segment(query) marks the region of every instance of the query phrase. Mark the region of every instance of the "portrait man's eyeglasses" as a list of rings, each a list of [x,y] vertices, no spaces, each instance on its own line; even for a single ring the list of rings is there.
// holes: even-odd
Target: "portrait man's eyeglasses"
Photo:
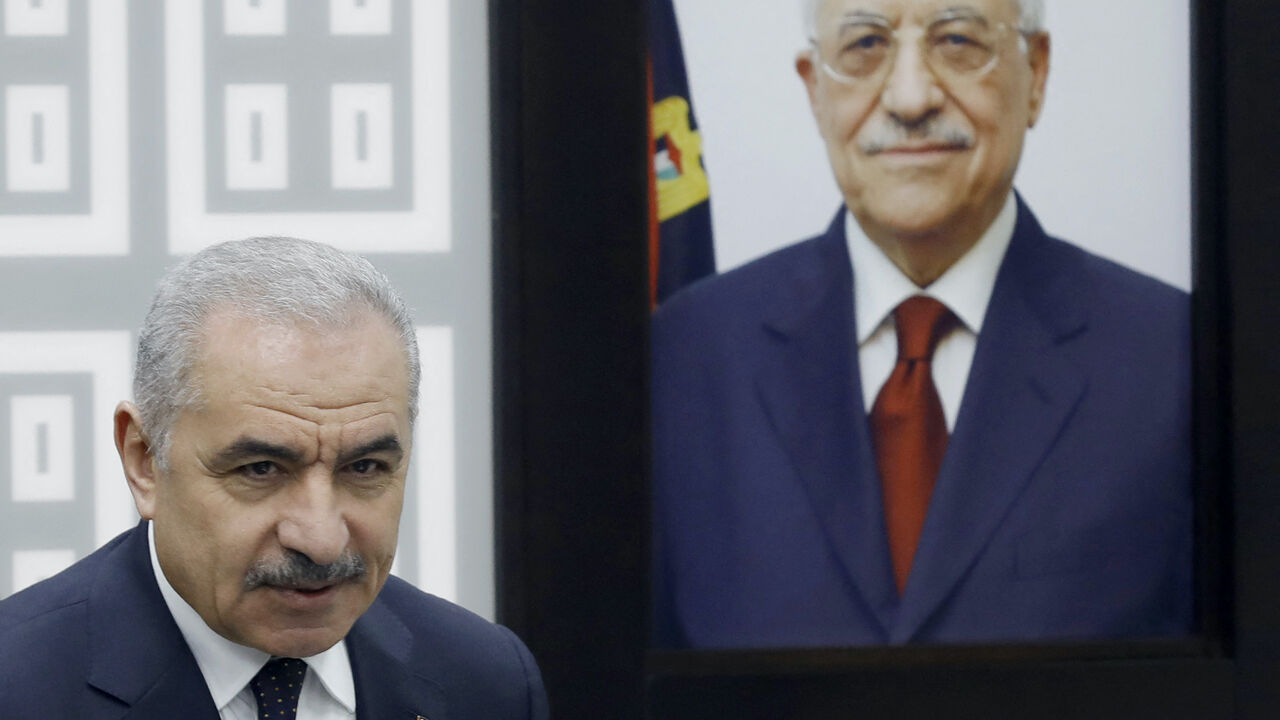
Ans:
[[[925,64],[941,83],[980,79],[997,66],[1002,50],[1010,37],[1016,36],[1023,51],[1026,47],[1025,32],[1004,23],[993,23],[975,12],[943,13],[932,20],[921,30],[894,30],[885,17],[867,13],[851,13],[827,28],[819,30],[816,38],[810,39],[825,74],[838,82],[853,86],[879,86],[889,76],[902,43],[910,41],[914,33]]]

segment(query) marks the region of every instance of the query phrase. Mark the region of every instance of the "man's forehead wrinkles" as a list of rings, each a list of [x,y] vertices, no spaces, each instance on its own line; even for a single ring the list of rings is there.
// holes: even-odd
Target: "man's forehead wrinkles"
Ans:
[[[356,400],[349,400],[345,398],[316,399],[324,395],[308,391],[289,391],[277,389],[266,385],[258,385],[254,388],[265,396],[282,398],[292,402],[302,407],[326,410],[356,409],[368,406],[379,405],[395,399],[393,394],[386,392],[379,392],[378,397]],[[279,409],[285,412],[292,412],[261,401],[253,401],[253,405],[269,409]]]
[[[310,425],[318,425],[315,419],[304,414],[298,409],[282,407],[276,405],[259,402],[252,402],[246,404],[252,407],[271,413],[283,415],[299,420]]]
[[[852,22],[864,22],[889,23],[889,17],[883,14],[867,10],[858,9],[854,9],[841,14],[840,19],[847,23]]]
[[[369,434],[363,427],[370,423],[385,424],[376,420],[386,415],[391,426],[396,425],[396,413],[385,409],[374,412],[360,413],[353,417],[344,413],[338,416],[317,416],[316,412],[323,412],[323,408],[309,407],[297,409],[259,403],[251,403],[248,405],[279,419],[250,421],[251,425],[257,426],[277,424],[278,428],[272,434],[282,433],[296,441],[300,441],[310,445],[316,443],[328,447],[331,443],[346,444],[350,435],[355,434],[363,436]]]
[[[904,7],[889,9],[872,8],[851,4],[837,11],[835,16],[839,22],[871,22],[891,24],[909,17],[918,17],[931,21],[950,16],[979,17],[984,19],[992,8],[984,8],[973,3],[965,2],[954,2],[947,4],[909,4]]]
[[[287,395],[291,400],[295,400],[304,409],[309,409],[325,411],[337,411],[346,410],[357,411],[368,408],[375,408],[384,404],[393,398],[389,395],[377,399],[354,402],[349,402],[338,400],[329,402],[317,401],[312,394],[301,393]]]
[[[957,4],[950,5],[931,14],[931,22],[942,22],[953,19],[974,19],[987,20],[987,14],[982,10],[969,4]]]

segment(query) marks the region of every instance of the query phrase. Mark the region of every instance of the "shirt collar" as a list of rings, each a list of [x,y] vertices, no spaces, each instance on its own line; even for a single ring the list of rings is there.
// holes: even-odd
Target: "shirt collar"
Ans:
[[[1011,191],[1000,212],[977,243],[927,288],[918,287],[867,237],[850,212],[846,211],[845,226],[848,249],[853,268],[856,320],[859,346],[864,344],[899,303],[914,295],[927,295],[943,303],[975,334],[979,333],[994,287],[996,275],[1012,237],[1017,215],[1017,203]]]
[[[148,522],[148,538],[153,572],[166,605],[193,654],[210,690],[213,701],[220,712],[245,687],[270,658],[268,653],[232,642],[209,627],[199,615],[173,588],[161,569],[155,547],[154,525]],[[344,640],[321,653],[303,659],[328,693],[350,713],[355,713],[355,694],[354,681]]]

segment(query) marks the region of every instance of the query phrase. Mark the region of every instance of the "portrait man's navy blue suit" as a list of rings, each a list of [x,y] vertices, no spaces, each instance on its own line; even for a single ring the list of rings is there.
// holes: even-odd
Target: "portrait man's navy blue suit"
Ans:
[[[971,0],[953,4],[911,0],[809,0],[803,3],[811,44],[795,60],[845,205],[824,234],[692,286],[659,307],[653,318],[652,355],[655,623],[660,645],[734,647],[993,642],[1181,635],[1194,630],[1189,298],[1185,293],[1048,236],[1012,187],[1025,135],[1042,113],[1050,47],[1040,0]],[[942,401],[909,405],[948,434],[938,470],[930,472],[911,546],[888,520],[887,498],[902,487],[877,457],[910,434],[873,421],[899,370],[912,362],[930,370],[927,392]],[[918,294],[944,304],[953,319],[935,355],[892,360],[902,322],[896,310]],[[889,462],[911,464],[921,453],[902,453]]]
[[[146,527],[141,525],[112,541],[66,573],[24,591],[0,604],[0,693],[5,718],[182,718],[186,720],[216,720],[219,716],[196,661],[165,606],[149,564]],[[546,718],[545,697],[537,667],[522,643],[508,631],[392,577],[346,636],[356,688],[358,718]]]
[[[1046,236],[1026,207],[1020,205],[1017,227],[999,275],[907,587],[899,599],[890,567],[880,489],[854,349],[853,292],[841,216],[825,234],[698,285],[659,309],[653,328],[654,476],[659,559],[656,569],[659,634],[662,644],[705,647],[826,645],[1154,636],[1186,633],[1192,625],[1191,548],[1189,317],[1186,294]]]

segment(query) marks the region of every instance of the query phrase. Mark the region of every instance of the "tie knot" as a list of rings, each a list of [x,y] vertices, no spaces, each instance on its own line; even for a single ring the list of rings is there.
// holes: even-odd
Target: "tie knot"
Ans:
[[[898,345],[898,360],[930,360],[938,342],[949,327],[949,319],[952,315],[945,305],[934,299],[924,296],[914,296],[900,303],[894,312]]]
[[[250,682],[259,710],[258,718],[289,719],[295,718],[301,689],[307,667],[305,661],[295,658],[273,658],[260,670]]]

